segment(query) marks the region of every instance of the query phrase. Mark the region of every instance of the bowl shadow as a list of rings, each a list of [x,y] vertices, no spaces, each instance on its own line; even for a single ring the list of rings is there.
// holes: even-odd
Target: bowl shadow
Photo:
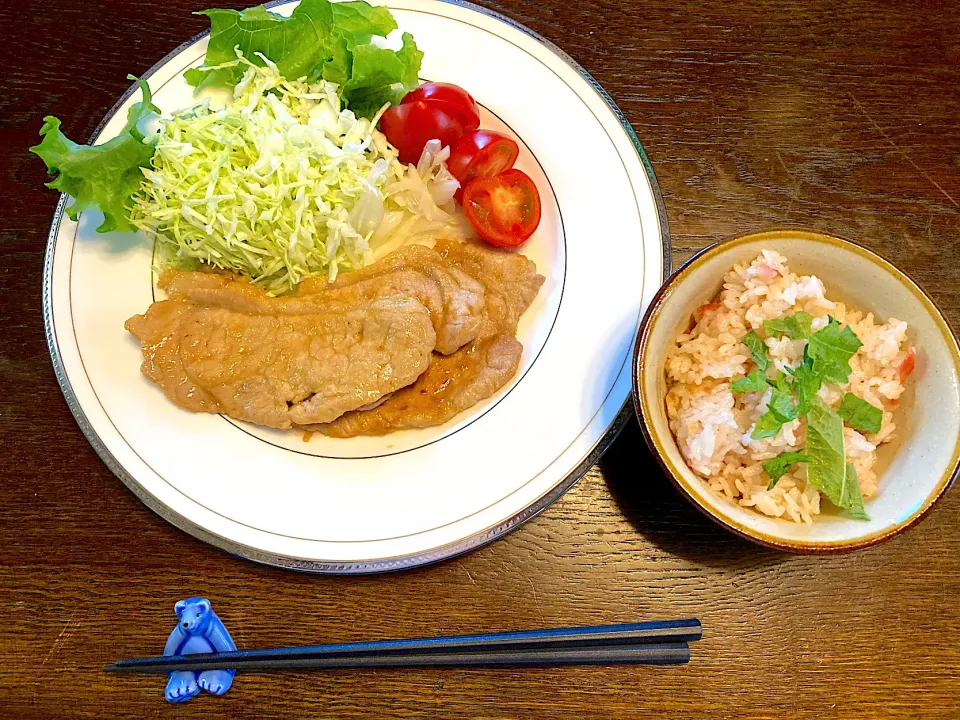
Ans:
[[[627,519],[641,535],[662,550],[700,564],[723,567],[763,567],[791,560],[796,556],[752,543],[726,530],[700,512],[667,478],[646,444],[635,416],[631,416],[618,437],[598,463],[615,503]]]

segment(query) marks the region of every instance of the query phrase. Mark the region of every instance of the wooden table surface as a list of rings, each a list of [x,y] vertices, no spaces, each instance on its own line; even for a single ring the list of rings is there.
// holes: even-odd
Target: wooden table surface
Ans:
[[[99,461],[69,414],[51,369],[41,322],[40,267],[56,194],[43,188],[44,167],[24,149],[35,142],[43,114],[58,114],[71,137],[86,138],[136,74],[205,27],[202,0],[66,0],[56,3],[0,3],[0,183],[0,379],[0,604],[10,615],[0,631],[0,716],[15,718],[593,718],[960,718],[960,492],[953,490],[917,528],[879,547],[837,558],[795,557],[752,546],[711,525],[672,489],[651,458],[633,421],[601,462],[562,500],[517,531],[474,553],[425,569],[378,577],[318,577],[261,567],[217,551],[173,528],[140,504]],[[555,42],[592,73],[623,109],[649,153],[666,201],[675,263],[724,235],[797,223],[855,238],[886,254],[926,286],[954,323],[960,326],[960,14],[937,2],[896,1],[670,2],[506,0],[486,3]],[[700,617],[706,630],[686,668],[601,667],[536,670],[419,670],[240,677],[225,698],[201,697],[176,709],[163,702],[163,678],[105,676],[100,666],[113,658],[159,651],[174,622],[172,603],[191,594],[210,597],[241,647],[625,621],[641,618]]]

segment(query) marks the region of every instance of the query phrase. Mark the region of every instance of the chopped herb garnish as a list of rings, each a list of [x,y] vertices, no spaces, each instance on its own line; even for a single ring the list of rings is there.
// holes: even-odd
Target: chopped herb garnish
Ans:
[[[761,340],[755,331],[751,330],[743,338],[741,342],[747,347],[754,363],[764,372],[767,370],[771,363],[768,356],[767,348],[762,339]]]
[[[837,413],[817,396],[824,382],[840,385],[847,383],[852,370],[849,361],[863,344],[852,329],[831,317],[823,328],[812,334],[813,315],[800,310],[791,316],[764,321],[764,331],[771,337],[784,336],[792,340],[807,339],[803,360],[797,367],[777,374],[775,378],[767,377],[766,372],[772,364],[764,341],[753,331],[746,334],[742,341],[759,369],[730,384],[734,392],[758,392],[767,384],[771,389],[767,409],[756,421],[750,438],[759,440],[776,436],[786,422],[807,417],[806,446],[803,451],[787,451],[763,463],[763,468],[769,478],[768,490],[773,489],[779,480],[797,463],[807,463],[807,482],[855,519],[868,520],[854,467],[846,461],[843,432],[844,420],[851,427],[867,433],[879,432],[882,421],[882,410],[850,393],[845,394]]]
[[[758,369],[743,378],[733,381],[730,386],[732,391],[737,393],[756,392],[764,390],[767,386],[767,379],[763,371]]]
[[[881,427],[883,414],[881,409],[876,407],[851,393],[845,393],[838,411],[839,416],[850,426],[857,430],[869,433],[878,433]]]
[[[784,372],[778,370],[776,377],[773,379],[766,378],[766,383],[782,393],[790,393],[791,389]]]
[[[862,497],[853,468],[846,461],[844,452],[843,429],[843,422],[838,414],[818,398],[812,402],[809,413],[806,434],[807,478],[809,483],[829,498],[835,505],[850,512],[851,516],[860,519],[867,519],[863,506]]]
[[[798,401],[797,413],[799,417],[805,417],[809,412],[812,401],[816,396],[824,380],[813,371],[813,361],[805,353],[804,362],[791,371],[794,379],[791,387],[797,395]]]
[[[859,486],[856,471],[852,464],[847,463],[846,467],[847,481],[844,486],[844,492],[841,499],[841,507],[845,508],[847,512],[852,518],[862,520],[870,520],[869,516],[865,511],[862,494]]]
[[[775,436],[780,430],[783,424],[772,413],[768,412],[760,416],[756,422],[754,429],[750,437],[755,440],[763,439]]]
[[[793,404],[791,389],[783,372],[778,372],[776,379],[766,378],[766,383],[772,388],[767,412],[759,417],[751,434],[751,439],[762,439],[776,435],[784,423],[794,420],[797,416],[797,407]]]
[[[849,360],[863,344],[849,326],[841,327],[839,322],[830,316],[828,324],[811,336],[806,349],[806,355],[812,359],[814,372],[824,380],[837,385],[845,384],[848,380],[851,370]]]
[[[764,328],[768,335],[774,336],[783,335],[787,336],[790,340],[796,340],[809,338],[811,334],[813,316],[805,311],[798,311],[792,315],[779,319],[768,320],[764,321]]]
[[[768,405],[768,412],[772,414],[782,423],[789,422],[797,418],[797,408],[792,399],[792,395],[788,392],[782,392],[774,388]]]
[[[770,479],[767,489],[771,490],[787,471],[795,464],[808,462],[808,456],[801,452],[788,451],[784,452],[762,464],[764,470]]]

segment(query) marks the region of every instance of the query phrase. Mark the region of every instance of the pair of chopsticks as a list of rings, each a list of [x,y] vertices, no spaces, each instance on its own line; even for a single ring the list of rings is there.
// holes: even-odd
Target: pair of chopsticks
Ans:
[[[235,669],[239,671],[408,667],[474,667],[626,664],[666,665],[687,663],[690,658],[689,643],[701,639],[702,627],[698,620],[690,619],[499,633],[235,651],[218,653],[124,659],[107,666],[105,671],[157,674],[186,670]]]

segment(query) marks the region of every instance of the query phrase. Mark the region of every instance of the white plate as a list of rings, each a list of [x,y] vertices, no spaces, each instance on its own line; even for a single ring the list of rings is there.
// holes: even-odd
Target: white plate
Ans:
[[[267,430],[212,415],[191,414],[173,405],[140,374],[140,348],[122,324],[152,302],[151,247],[140,235],[97,235],[98,216],[87,213],[75,224],[57,207],[47,251],[44,281],[45,320],[54,367],[69,404],[85,434],[109,467],[151,508],[182,529],[213,544],[253,560],[296,569],[332,572],[370,572],[410,567],[446,558],[486,543],[536,514],[576,482],[616,434],[630,393],[630,355],[641,315],[669,269],[669,236],[654,173],[628,122],[592,78],[561,51],[514,22],[476,6],[423,0],[389,0],[401,30],[412,32],[424,54],[421,78],[462,84],[482,105],[482,127],[509,130],[522,144],[518,166],[536,180],[543,202],[543,221],[522,250],[548,279],[517,333],[525,349],[519,373],[502,391],[442,427],[346,440]],[[175,50],[147,73],[156,103],[166,112],[192,104],[182,72],[202,61],[207,41],[204,35]],[[130,89],[110,113],[94,139],[101,143],[120,131],[129,106],[140,97]],[[280,13],[292,11],[295,2],[273,7]]]

